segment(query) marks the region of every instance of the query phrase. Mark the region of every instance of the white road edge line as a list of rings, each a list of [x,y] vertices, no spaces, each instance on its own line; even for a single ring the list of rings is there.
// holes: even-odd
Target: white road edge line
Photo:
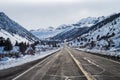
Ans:
[[[19,75],[12,79],[12,80],[16,80],[17,79],[23,75],[31,70],[36,67],[40,64],[42,63],[50,57],[47,57],[47,58],[33,66],[28,69]],[[58,50],[52,53],[51,54],[55,53],[56,52],[60,50]]]
[[[113,62],[118,64],[120,64],[120,62],[118,62],[111,59],[108,59],[109,58],[101,57],[109,61]],[[82,51],[83,50],[75,49],[79,51]],[[86,52],[89,53],[89,52],[86,51],[83,51],[83,52]],[[92,55],[94,55],[93,53]],[[99,56],[100,58],[101,56]],[[95,53],[96,54],[96,53]],[[97,56],[97,55],[96,55]]]
[[[97,74],[100,74],[102,73],[106,70],[103,68],[99,65],[93,62],[94,60],[93,61],[85,57],[83,59],[88,61],[90,63],[103,70]]]
[[[89,73],[86,71],[85,70],[79,61],[74,57],[70,51],[66,48],[66,49],[74,61],[77,65],[80,70],[81,70],[87,79],[88,80],[96,80],[95,77],[94,77]]]

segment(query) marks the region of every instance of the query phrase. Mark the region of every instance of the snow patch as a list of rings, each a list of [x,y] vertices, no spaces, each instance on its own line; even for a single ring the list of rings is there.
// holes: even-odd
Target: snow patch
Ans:
[[[32,61],[40,59],[55,52],[61,49],[53,49],[55,50],[51,50],[43,52],[36,53],[35,55],[26,55],[19,58],[2,58],[6,61],[0,61],[0,70],[6,69],[12,67],[18,66]]]

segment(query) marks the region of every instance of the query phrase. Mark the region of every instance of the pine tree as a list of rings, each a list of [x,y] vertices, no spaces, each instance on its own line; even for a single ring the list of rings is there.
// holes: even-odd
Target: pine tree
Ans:
[[[12,50],[13,47],[11,42],[9,38],[8,37],[5,41],[5,45],[4,49],[5,51],[9,51]]]
[[[32,49],[35,50],[35,45],[33,44],[31,44]]]
[[[5,46],[5,39],[2,37],[0,37],[0,46]]]
[[[19,45],[17,41],[16,40],[15,46],[18,46]]]
[[[20,52],[24,53],[26,49],[26,47],[25,43],[21,42],[20,44],[19,42],[19,46]]]

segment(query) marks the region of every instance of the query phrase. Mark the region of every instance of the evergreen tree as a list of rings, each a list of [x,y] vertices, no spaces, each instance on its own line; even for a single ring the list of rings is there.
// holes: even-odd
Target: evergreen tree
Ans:
[[[26,49],[26,44],[22,42],[18,44],[20,45],[19,46],[20,52],[24,53]]]
[[[5,41],[5,45],[4,49],[5,51],[9,51],[12,50],[13,46],[12,48],[12,44],[9,38],[8,37]]]
[[[0,46],[5,46],[5,39],[2,37],[0,37]]]
[[[35,50],[35,45],[33,44],[31,44],[32,49]]]
[[[26,47],[29,47],[31,45],[28,43],[27,42]]]
[[[80,42],[80,38],[77,38],[77,42]]]
[[[16,40],[15,46],[18,46],[19,45],[17,41]]]
[[[52,47],[57,47],[57,43],[56,42],[52,42]]]

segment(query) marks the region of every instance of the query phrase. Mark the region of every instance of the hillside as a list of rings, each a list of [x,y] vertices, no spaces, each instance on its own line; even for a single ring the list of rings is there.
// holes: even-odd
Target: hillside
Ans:
[[[61,28],[60,30],[50,27],[47,29],[40,29],[34,30],[30,30],[31,33],[39,38],[39,39],[44,40],[50,38],[63,31]]]
[[[71,30],[72,27],[70,27],[67,25],[60,25],[60,26],[56,28],[50,27],[46,29],[40,29],[34,30],[30,30],[31,33],[36,36],[40,39],[43,40],[50,39],[50,38],[55,36],[56,35],[60,33],[65,33],[67,31]]]
[[[89,17],[81,19],[80,21],[75,24],[73,24],[69,25],[70,29],[68,31],[64,32],[62,32],[51,38],[51,39],[56,40],[62,40],[60,41],[67,39],[68,40],[72,40],[77,37],[83,34],[88,31],[88,29],[92,26],[96,24],[106,18],[102,16],[103,17],[97,17],[99,18],[93,17]]]
[[[84,34],[83,35],[78,37],[77,39],[73,40],[73,42],[78,42],[76,43],[80,45],[79,46],[87,48],[103,49],[104,50],[118,50],[116,51],[120,50],[119,48],[120,46],[120,13],[116,13],[116,14],[111,15],[107,17],[107,18],[100,22],[95,25],[92,26],[88,31],[88,33]]]
[[[20,25],[14,21],[10,19],[7,15],[4,14],[6,13],[0,12],[0,37],[7,38],[11,38],[9,39],[13,42],[11,43],[15,43],[16,41],[20,42],[24,41],[22,42],[33,42],[37,40],[40,40],[32,34]]]

